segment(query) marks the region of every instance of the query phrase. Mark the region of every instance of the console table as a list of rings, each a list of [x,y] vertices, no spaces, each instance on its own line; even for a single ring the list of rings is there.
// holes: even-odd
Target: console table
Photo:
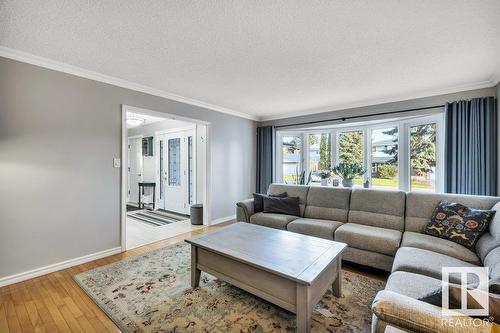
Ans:
[[[144,196],[144,188],[146,187],[150,187],[152,188],[153,196],[153,209],[155,209],[155,201],[156,203],[155,196],[155,192],[156,183],[154,182],[140,182],[138,183],[139,189],[139,195],[138,202],[139,208],[144,208],[144,204],[145,203],[141,203],[141,198],[143,194]]]

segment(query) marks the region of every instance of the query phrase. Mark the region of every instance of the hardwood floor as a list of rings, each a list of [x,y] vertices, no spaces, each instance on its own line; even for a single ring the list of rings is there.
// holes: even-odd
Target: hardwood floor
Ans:
[[[221,227],[232,222],[228,222],[196,230],[171,238],[127,251],[122,253],[90,262],[12,285],[0,288],[0,333],[27,332],[81,332],[88,333],[121,332],[107,316],[85,293],[72,279],[73,275],[132,256],[140,254],[173,244],[192,236],[201,234]],[[352,266],[345,266],[345,269],[379,279],[385,279],[385,277],[377,272],[367,271],[361,268]]]

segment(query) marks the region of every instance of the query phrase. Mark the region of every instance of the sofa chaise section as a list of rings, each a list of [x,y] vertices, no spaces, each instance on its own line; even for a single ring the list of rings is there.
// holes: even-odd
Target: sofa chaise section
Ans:
[[[463,195],[451,194],[442,194],[409,192],[406,197],[405,233],[403,236],[401,247],[410,247],[423,249],[443,254],[477,265],[481,265],[481,259],[476,252],[449,240],[437,238],[423,233],[425,226],[430,222],[434,211],[439,202],[443,200],[460,203],[466,206],[481,209],[495,209],[500,207],[492,207],[499,202],[499,198],[495,197]],[[486,236],[483,240],[477,244],[483,247],[484,252],[488,252],[499,244],[494,240],[487,241],[492,237]]]
[[[418,327],[418,331],[425,332],[455,332],[455,327],[448,326],[446,321],[442,321],[441,308],[418,300],[436,290],[442,282],[442,267],[473,267],[484,266],[488,268],[490,281],[489,291],[496,294],[500,294],[500,212],[500,198],[463,195],[418,193],[407,193],[405,230],[401,245],[396,254],[392,270],[384,291],[378,293],[372,305],[373,313],[372,332],[384,332],[385,326],[389,325],[408,330]],[[460,203],[469,207],[494,210],[498,212],[489,224],[488,231],[479,238],[474,251],[451,241],[430,236],[422,233],[426,225],[430,221],[436,206],[442,200]],[[490,332],[491,324],[486,324],[481,327],[469,327],[463,332]],[[448,279],[452,283],[460,283],[458,276],[451,274]],[[478,279],[474,274],[469,274],[468,282],[473,283]]]

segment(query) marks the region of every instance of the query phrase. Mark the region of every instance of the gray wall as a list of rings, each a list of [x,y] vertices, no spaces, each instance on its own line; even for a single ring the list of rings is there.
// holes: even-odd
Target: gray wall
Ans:
[[[328,112],[320,113],[312,115],[295,117],[261,122],[258,126],[277,126],[312,121],[326,120],[340,117],[358,115],[366,115],[372,113],[396,111],[396,110],[409,109],[442,105],[446,102],[485,96],[497,96],[498,87],[496,87],[467,91],[457,93],[434,96],[397,102],[374,105],[370,106],[346,109]],[[421,112],[415,112],[415,114],[421,114]]]
[[[236,201],[251,196],[255,186],[255,122],[221,113],[46,69],[0,57],[0,182],[2,189],[0,193],[0,278],[77,257],[120,246],[120,170],[112,167],[112,158],[121,156],[121,104],[129,105],[211,122],[212,199],[212,219],[234,215]]]

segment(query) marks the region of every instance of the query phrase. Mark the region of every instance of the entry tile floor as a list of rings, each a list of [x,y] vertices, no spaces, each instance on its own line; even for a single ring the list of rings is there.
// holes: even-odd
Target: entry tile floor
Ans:
[[[184,233],[199,229],[205,227],[201,225],[196,226],[191,224],[189,219],[162,226],[153,226],[139,221],[127,216],[126,237],[126,248],[127,250],[162,240],[168,238],[174,237]]]

